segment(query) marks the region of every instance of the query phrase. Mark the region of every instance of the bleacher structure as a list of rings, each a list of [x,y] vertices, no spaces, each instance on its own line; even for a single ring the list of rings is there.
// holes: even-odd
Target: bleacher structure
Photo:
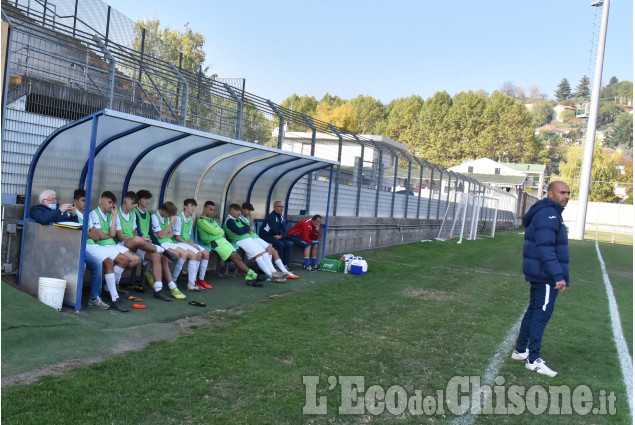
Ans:
[[[337,216],[441,219],[463,193],[501,200],[497,218],[499,222],[514,223],[515,200],[512,195],[421,159],[381,138],[358,135],[283,107],[246,91],[244,79],[224,79],[205,75],[201,69],[193,70],[144,54],[144,30],[135,27],[135,23],[100,0],[2,0],[2,18],[12,26],[8,43],[2,121],[2,194],[24,195],[29,165],[35,152],[44,139],[55,129],[99,110],[109,109],[145,118],[257,144],[291,150],[290,132],[308,134],[309,141],[300,153],[335,160],[340,163],[329,172],[321,170],[302,177],[296,183],[287,202],[289,214],[322,212],[330,205],[329,215]],[[316,143],[324,135],[328,135],[333,143]],[[327,189],[332,180],[334,189],[331,194]],[[141,48],[133,48],[141,36]]]

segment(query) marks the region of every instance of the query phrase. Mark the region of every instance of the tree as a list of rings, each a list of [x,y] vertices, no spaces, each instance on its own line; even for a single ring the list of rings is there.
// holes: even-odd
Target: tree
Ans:
[[[539,87],[535,86],[530,86],[529,91],[529,98],[531,101],[542,100],[547,100],[547,96],[546,94],[541,92]]]
[[[407,98],[401,98],[393,100],[387,107],[387,115],[385,120],[381,125],[377,127],[378,132],[392,139],[408,145],[409,146],[416,143],[416,133],[417,122],[424,100],[418,95],[413,95]]]
[[[315,114],[318,103],[315,97],[306,95],[302,96],[298,96],[295,92],[293,94],[284,100],[281,104],[281,106],[299,113],[303,113],[310,117]]]
[[[534,135],[534,128],[532,122],[532,117],[530,113],[522,102],[497,91],[486,101],[486,108],[482,116],[483,130],[477,137],[477,143],[474,147],[475,157],[493,157],[499,161],[506,162],[530,162],[538,153],[539,145]]]
[[[447,120],[453,104],[452,98],[446,91],[441,92],[437,92],[430,98],[425,101],[419,114],[417,126],[415,130],[415,142],[410,146],[415,152],[417,156],[440,165],[449,165],[448,158],[446,153],[450,151],[453,141],[449,136]]]
[[[337,107],[346,102],[338,96],[333,96],[328,93],[327,92],[319,102],[319,103],[324,104],[326,104],[328,107],[333,108]]]
[[[194,31],[186,23],[183,31],[174,29],[168,27],[161,29],[159,19],[151,17],[146,20],[139,20],[135,25],[135,35],[133,43],[133,48],[138,51],[141,51],[142,32],[145,27],[144,56],[150,56],[164,61],[172,62],[178,69],[180,54],[183,53],[181,67],[186,70],[197,72],[205,61],[205,52],[204,50],[205,38],[201,33]],[[203,67],[203,73],[207,72],[208,67]]]
[[[351,100],[350,103],[359,123],[358,129],[360,133],[367,134],[374,134],[377,127],[385,118],[386,114],[385,108],[381,101],[377,100],[370,96],[363,96],[360,94],[359,96]]]
[[[596,142],[594,150],[594,157],[591,175],[591,183],[589,193],[589,201],[594,202],[616,202],[617,198],[615,195],[615,183],[620,177],[620,170],[617,168],[620,163],[620,157],[613,157],[601,149]],[[559,168],[560,174],[557,176],[552,176],[552,180],[560,179],[568,183],[572,191],[571,199],[578,199],[580,182],[580,170],[582,166],[583,148],[575,146],[567,149],[564,161],[560,163]]]
[[[628,197],[624,200],[623,204],[633,204],[633,160],[632,156],[624,161],[623,165],[624,169],[624,173],[621,177],[621,181],[625,183],[631,183],[626,185],[626,194]]]
[[[562,101],[570,98],[571,96],[571,90],[570,85],[567,79],[563,77],[563,79],[558,86],[558,87],[555,93],[556,98],[558,101]]]
[[[624,112],[622,108],[616,103],[611,101],[601,101],[598,110],[597,126],[602,126],[614,122],[618,115]]]
[[[548,123],[552,120],[554,110],[551,102],[544,100],[535,100],[532,107],[531,112],[533,124],[536,127],[540,127]]]
[[[581,79],[577,87],[576,86],[576,91],[575,96],[582,99],[586,99],[590,98],[590,82],[589,78],[585,74]]]
[[[564,150],[560,148],[562,137],[555,132],[550,130],[541,130],[537,137],[540,146],[540,150],[536,162],[547,166],[546,175],[558,174],[558,168],[559,164],[563,159]]]
[[[351,104],[349,102],[343,103],[335,107],[331,107],[326,103],[320,102],[317,107],[316,112],[314,117],[319,120],[324,121],[333,125],[351,132],[359,133],[359,122]]]
[[[627,112],[623,112],[618,115],[605,140],[606,145],[613,148],[618,148],[626,152],[632,152],[633,146],[633,115]]]

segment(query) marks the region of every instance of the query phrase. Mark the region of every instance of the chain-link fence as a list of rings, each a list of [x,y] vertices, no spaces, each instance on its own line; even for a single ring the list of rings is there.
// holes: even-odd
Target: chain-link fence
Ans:
[[[54,129],[101,109],[106,108],[224,136],[339,161],[333,169],[316,171],[298,180],[287,202],[291,214],[327,213],[338,216],[442,219],[449,207],[456,204],[458,193],[479,194],[500,199],[501,205],[498,220],[512,222],[518,208],[514,196],[462,175],[454,173],[410,154],[407,147],[382,136],[358,135],[283,107],[246,91],[244,79],[223,79],[208,77],[201,70],[193,71],[145,54],[142,34],[141,50],[134,50],[135,23],[99,0],[2,0],[3,19],[11,24],[7,55],[7,64],[2,122],[2,193],[24,194],[30,159],[39,145]],[[328,190],[331,180],[334,188]]]

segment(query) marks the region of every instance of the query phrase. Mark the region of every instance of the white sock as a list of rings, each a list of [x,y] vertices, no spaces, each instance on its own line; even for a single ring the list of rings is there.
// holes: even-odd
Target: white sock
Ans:
[[[162,283],[163,282],[156,282],[152,285],[156,293],[157,292],[161,291],[163,286]]]
[[[177,287],[176,283],[173,281],[172,281],[168,283],[168,286],[170,290],[172,290]]]
[[[179,258],[176,263],[172,274],[173,276],[173,278],[175,281],[178,277],[181,271],[186,260],[182,258]]]
[[[115,274],[113,273],[109,273],[104,276],[107,288],[110,293],[112,301],[114,302],[117,298],[119,298],[116,288],[115,278]]]
[[[275,261],[275,263],[278,267],[281,272],[289,274],[289,272],[284,265],[281,259],[279,259]]]
[[[156,252],[158,253],[162,253],[166,250],[162,247],[160,246],[156,246],[155,244],[156,250],[157,248]]]
[[[256,261],[261,270],[270,277],[272,277],[273,272],[275,272],[275,267],[274,269],[270,262],[267,262],[263,254],[263,256],[258,257],[257,256]]]
[[[188,283],[194,284],[199,265],[199,262],[193,260],[189,260],[188,267]]]
[[[199,268],[199,277],[197,277],[201,280],[204,280],[207,269],[208,264],[209,260],[204,259],[202,260],[201,260]]]
[[[115,283],[118,284],[120,281],[124,269],[117,265],[115,265],[114,268]]]

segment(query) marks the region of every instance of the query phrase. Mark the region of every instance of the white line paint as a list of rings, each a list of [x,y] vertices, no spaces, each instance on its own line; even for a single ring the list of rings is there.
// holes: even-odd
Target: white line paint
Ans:
[[[633,372],[632,359],[626,342],[623,333],[618,309],[613,290],[604,262],[599,249],[599,245],[596,240],[596,250],[601,267],[608,300],[612,331],[616,347],[625,386],[630,409],[631,418],[633,418]]]
[[[482,376],[480,384],[482,387],[486,386],[493,387],[495,378],[499,375],[500,370],[514,344],[519,331],[523,316],[525,312],[524,311],[509,331],[505,338],[501,343]],[[467,412],[463,415],[455,418],[451,423],[455,425],[472,425],[476,419],[478,413],[472,413],[472,401],[482,399],[477,394],[473,392],[469,400],[470,406]],[[483,406],[486,402],[485,396],[483,398]]]

